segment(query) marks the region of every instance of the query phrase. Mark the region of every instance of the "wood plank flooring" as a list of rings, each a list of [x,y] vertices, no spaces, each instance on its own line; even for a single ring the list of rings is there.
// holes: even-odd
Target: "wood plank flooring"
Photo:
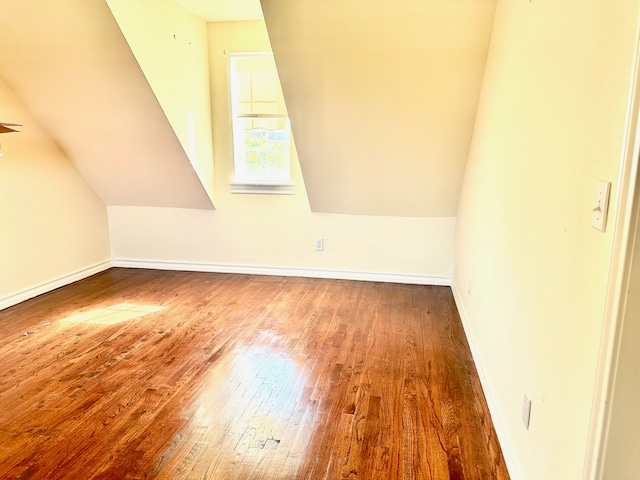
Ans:
[[[114,269],[0,312],[0,478],[43,479],[397,479],[474,480],[509,478],[449,288],[331,280]]]

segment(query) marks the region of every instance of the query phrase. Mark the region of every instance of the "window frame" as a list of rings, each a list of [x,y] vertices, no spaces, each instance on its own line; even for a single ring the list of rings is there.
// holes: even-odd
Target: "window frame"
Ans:
[[[228,67],[229,95],[229,111],[231,123],[231,153],[233,168],[233,178],[230,184],[231,193],[248,194],[281,194],[290,195],[295,194],[295,185],[292,180],[292,162],[293,139],[290,121],[288,114],[237,114],[236,109],[234,68],[233,63],[233,57],[268,56],[274,57],[272,51],[231,51],[229,55]],[[276,179],[272,180],[267,178],[250,178],[239,176],[238,171],[237,145],[239,132],[235,125],[238,118],[263,118],[286,119],[287,129],[289,135],[288,178],[280,180]],[[280,81],[278,76],[278,88],[281,89]]]

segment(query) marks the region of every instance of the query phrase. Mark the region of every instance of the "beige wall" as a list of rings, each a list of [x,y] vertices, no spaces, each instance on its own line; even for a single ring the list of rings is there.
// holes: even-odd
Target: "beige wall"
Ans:
[[[106,0],[109,6],[150,85],[189,159],[194,166],[209,195],[213,198],[213,158],[207,23],[170,0]]]
[[[565,480],[581,478],[586,445],[612,242],[611,230],[603,234],[590,226],[596,180],[611,180],[614,199],[623,139],[627,98],[637,29],[638,1],[621,2],[562,0],[552,2],[499,0],[472,145],[459,206],[455,248],[454,289],[475,354],[512,469],[525,479]],[[522,398],[526,390],[533,400],[530,430],[525,429],[521,421]]]
[[[10,297],[65,276],[74,274],[109,260],[110,252],[106,208],[97,196],[88,186],[65,155],[40,127],[4,81],[0,77],[0,100],[3,121],[22,123],[21,132],[0,135],[3,154],[0,161],[0,305],[6,306],[6,302],[12,303]]]
[[[65,0],[32,0],[3,5],[0,21],[0,43],[2,47],[0,58],[0,73],[12,87],[27,109],[62,149],[106,205],[143,205],[191,208],[212,208],[212,204],[173,129],[105,1]],[[155,25],[155,21],[149,17],[148,23]]]
[[[228,57],[224,52],[268,50],[270,46],[263,22],[223,22],[209,25],[214,137],[216,212],[178,209],[109,207],[109,215],[114,258],[207,264],[247,265],[301,269],[334,270],[415,275],[448,280],[451,268],[455,219],[451,217],[421,218],[320,214],[311,213],[297,155],[292,155],[292,178],[296,186],[296,195],[257,195],[231,194],[229,184],[233,174],[228,90]],[[314,240],[317,236],[325,238],[325,252],[314,252]]]
[[[495,0],[399,0],[384,2],[365,0],[261,0],[304,173],[312,212],[437,217],[455,217],[470,142],[494,14]]]

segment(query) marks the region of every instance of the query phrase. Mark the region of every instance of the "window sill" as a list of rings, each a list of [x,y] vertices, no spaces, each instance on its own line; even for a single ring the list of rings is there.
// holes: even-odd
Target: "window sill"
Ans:
[[[289,183],[260,183],[238,182],[230,183],[231,193],[236,194],[270,194],[291,195],[295,194],[295,184]]]

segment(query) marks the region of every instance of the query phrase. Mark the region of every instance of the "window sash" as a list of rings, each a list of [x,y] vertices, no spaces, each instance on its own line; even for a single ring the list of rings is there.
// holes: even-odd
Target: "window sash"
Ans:
[[[291,140],[290,126],[274,63],[268,68],[263,67],[256,71],[251,70],[250,65],[251,58],[261,59],[266,56],[272,57],[272,53],[253,53],[251,54],[231,54],[231,97],[234,173],[234,183],[257,184],[265,185],[272,184],[289,184],[291,179],[291,169],[290,162]],[[236,68],[236,60],[244,62],[242,72]],[[261,80],[267,82],[265,85],[255,83]]]

